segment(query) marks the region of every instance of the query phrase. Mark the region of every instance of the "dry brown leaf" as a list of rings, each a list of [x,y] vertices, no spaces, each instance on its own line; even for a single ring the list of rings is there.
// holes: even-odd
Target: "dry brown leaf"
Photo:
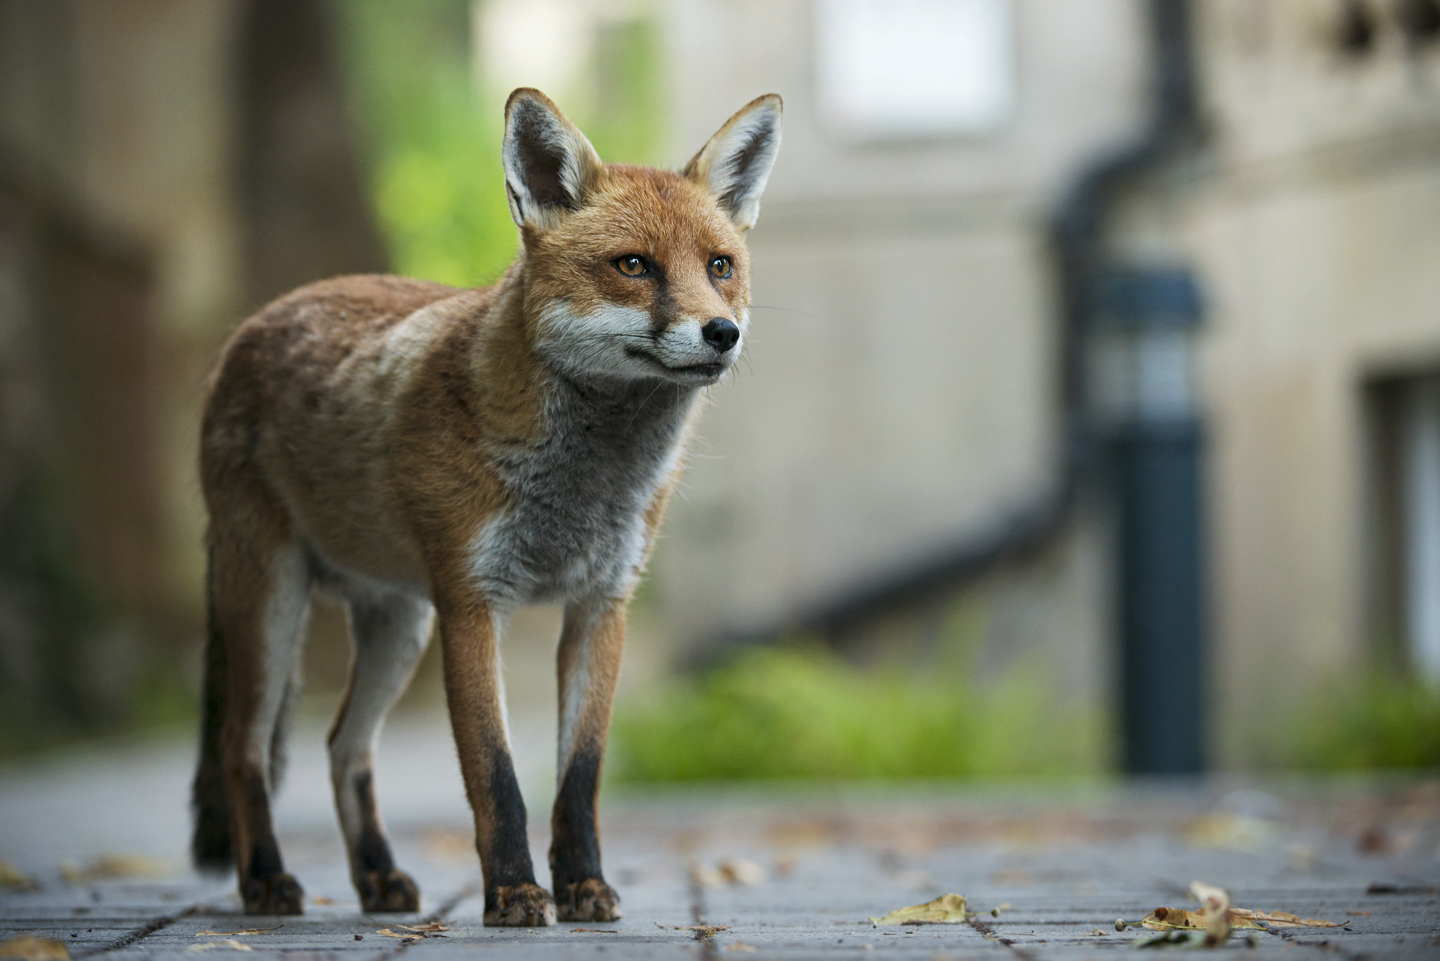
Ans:
[[[1202,903],[1202,911],[1205,916],[1205,946],[1217,947],[1229,941],[1232,925],[1230,915],[1230,897],[1224,889],[1199,881],[1193,881],[1190,888],[1192,895]]]
[[[38,890],[39,886],[38,882],[30,876],[25,874],[6,861],[0,860],[0,888],[11,890],[28,891]]]
[[[187,950],[193,952],[200,952],[222,948],[228,948],[233,950],[249,952],[254,950],[251,947],[241,942],[231,939],[229,940],[203,943],[189,946]]]
[[[311,898],[311,904],[318,906],[331,906],[335,904],[334,899],[324,896],[316,896]]]
[[[197,936],[249,936],[265,934],[279,929],[285,925],[281,924],[274,927],[263,929],[245,929],[225,932],[209,930],[197,931]]]
[[[431,921],[412,926],[397,923],[393,923],[393,927],[400,928],[410,932],[425,934],[450,931],[450,928],[440,921]]]
[[[1343,926],[1338,923],[1320,919],[1306,919],[1284,912],[1266,912],[1232,908],[1230,912],[1232,922],[1237,928],[1248,925],[1237,924],[1237,919],[1261,923],[1273,927],[1338,927]],[[1249,926],[1258,927],[1257,923]]]
[[[951,892],[924,904],[897,909],[879,918],[870,917],[873,926],[906,924],[957,923],[965,921],[967,916],[967,902],[963,896]]]
[[[25,961],[68,961],[71,956],[65,943],[28,935],[24,935],[0,942],[0,958],[21,959]]]
[[[416,941],[421,939],[423,935],[406,932],[396,932],[387,927],[379,929],[375,933],[384,936],[401,939],[407,941]]]

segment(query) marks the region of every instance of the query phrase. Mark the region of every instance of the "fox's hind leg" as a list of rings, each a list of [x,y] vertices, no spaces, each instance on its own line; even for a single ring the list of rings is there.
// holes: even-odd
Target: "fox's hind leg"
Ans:
[[[381,600],[352,598],[348,606],[354,653],[351,682],[329,738],[331,774],[339,817],[346,843],[352,877],[365,912],[414,912],[419,910],[419,892],[411,877],[396,868],[375,801],[373,782],[373,761],[383,720],[408,682],[428,642],[433,622],[433,610],[428,602],[396,595]]]
[[[298,651],[309,611],[310,574],[302,551],[296,544],[257,545],[258,537],[232,538],[216,525],[211,528],[214,557],[214,616],[225,649],[227,682],[220,748],[231,815],[231,835],[241,894],[247,914],[301,914],[304,894],[298,882],[284,871],[271,819],[271,770],[277,727],[295,672]]]
[[[549,854],[554,896],[561,921],[614,921],[621,916],[619,896],[602,876],[596,809],[601,768],[624,641],[626,603],[623,599],[577,602],[567,605],[557,659],[559,686],[558,788],[552,815],[552,843]]]

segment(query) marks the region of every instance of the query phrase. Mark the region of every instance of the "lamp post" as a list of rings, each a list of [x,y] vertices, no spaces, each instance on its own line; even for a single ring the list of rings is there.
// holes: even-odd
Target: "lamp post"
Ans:
[[[1112,474],[1119,503],[1119,614],[1124,762],[1129,773],[1162,774],[1198,773],[1204,768],[1205,620],[1201,510],[1202,419],[1195,396],[1195,343],[1201,319],[1201,300],[1193,278],[1185,270],[1129,270],[1112,272],[1098,285],[1090,345],[1092,412],[1110,444]]]

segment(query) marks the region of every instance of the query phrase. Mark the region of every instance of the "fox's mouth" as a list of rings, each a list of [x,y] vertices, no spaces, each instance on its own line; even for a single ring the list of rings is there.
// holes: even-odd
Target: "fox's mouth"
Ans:
[[[671,375],[678,375],[713,381],[718,379],[725,371],[726,365],[719,362],[701,363],[679,366],[668,365],[648,352],[628,346],[625,350],[629,356],[641,359]]]

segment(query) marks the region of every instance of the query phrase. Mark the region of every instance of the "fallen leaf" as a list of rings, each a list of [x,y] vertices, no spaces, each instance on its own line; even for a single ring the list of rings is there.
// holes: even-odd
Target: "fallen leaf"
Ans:
[[[1107,935],[1107,932],[1099,928],[1095,928],[1090,934],[1098,936],[1103,936]]]
[[[229,940],[204,943],[189,946],[187,950],[193,952],[200,952],[214,949],[227,948],[234,950],[249,952],[253,950],[251,947],[241,942],[231,939]]]
[[[693,932],[696,940],[710,940],[716,932],[729,930],[729,925],[719,925],[701,924],[689,926],[683,926],[665,925],[655,921],[657,928]]]
[[[742,942],[731,942],[724,947],[725,952],[737,952],[752,953],[758,951],[758,947]]]
[[[1190,887],[1192,895],[1201,902],[1204,915],[1206,936],[1203,943],[1208,947],[1217,947],[1229,941],[1232,925],[1230,911],[1230,897],[1225,890],[1201,881],[1193,881]]]
[[[1158,907],[1138,923],[1151,930],[1190,930],[1201,931],[1206,930],[1211,919],[1204,908],[1194,911],[1177,908]],[[1236,909],[1230,909],[1230,927],[1257,929],[1261,927]]]
[[[405,932],[396,932],[388,928],[377,929],[376,933],[380,935],[400,939],[406,941],[417,941],[421,939],[422,935]]]
[[[6,861],[0,860],[0,888],[11,890],[28,891],[38,890],[39,885],[36,880],[20,871]]]
[[[393,923],[393,927],[400,928],[410,932],[422,934],[428,934],[440,932],[450,931],[450,928],[440,921],[431,921],[412,926],[397,923]]]
[[[1345,913],[1349,916],[1371,916],[1373,912],[1369,911],[1348,911]]]
[[[718,871],[722,879],[731,884],[750,885],[759,884],[765,880],[765,871],[760,865],[743,858],[723,859],[718,866]]]
[[[279,929],[285,925],[281,924],[271,928],[261,929],[245,929],[225,932],[209,930],[197,931],[197,936],[250,936],[268,933]]]
[[[312,904],[319,906],[331,906],[335,904],[334,899],[323,896],[316,896],[311,899]]]
[[[1260,925],[1244,925],[1236,923],[1236,919],[1259,922],[1272,927],[1341,927],[1338,923],[1320,919],[1306,919],[1284,912],[1267,912],[1232,908],[1230,913],[1234,926],[1239,927]]]
[[[83,868],[71,863],[62,863],[58,871],[64,880],[73,884],[110,879],[129,878],[162,877],[170,873],[170,865],[164,862],[138,855],[128,854],[107,854],[99,857]]]
[[[24,959],[22,961],[68,961],[71,956],[66,945],[60,942],[28,935],[24,935],[0,942],[0,958]]]
[[[897,909],[879,918],[870,917],[873,926],[905,924],[958,923],[966,920],[967,901],[963,896],[951,892],[924,904]]]

